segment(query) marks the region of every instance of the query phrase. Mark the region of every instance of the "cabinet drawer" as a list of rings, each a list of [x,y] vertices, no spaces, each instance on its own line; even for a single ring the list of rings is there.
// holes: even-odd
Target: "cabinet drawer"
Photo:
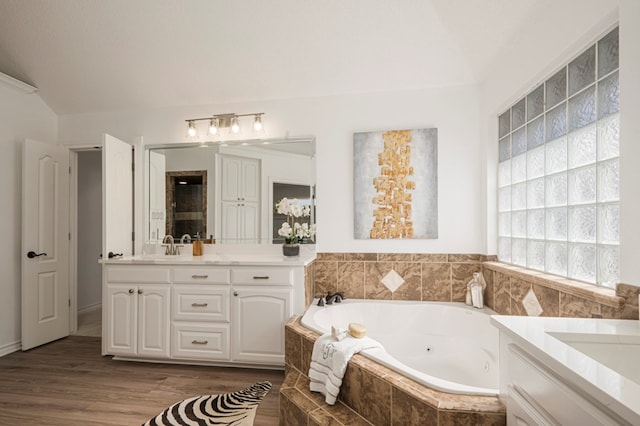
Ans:
[[[223,268],[217,269],[219,268],[174,268],[173,273],[175,283],[191,283],[214,284],[230,284],[230,273],[229,269]]]
[[[229,322],[229,288],[210,288],[199,286],[174,286],[172,299],[173,315],[173,320],[202,321],[214,321]]]
[[[194,324],[174,323],[172,337],[172,357],[179,359],[216,360],[229,360],[230,333],[228,324],[217,324],[213,325],[205,324]]]
[[[290,268],[239,268],[237,269],[232,269],[232,283],[237,284],[260,285],[260,284],[281,285],[292,285],[293,281],[293,270]]]
[[[148,268],[136,266],[131,268],[115,267],[107,267],[106,274],[106,282],[141,283],[170,283],[170,269],[166,268],[150,267]]]

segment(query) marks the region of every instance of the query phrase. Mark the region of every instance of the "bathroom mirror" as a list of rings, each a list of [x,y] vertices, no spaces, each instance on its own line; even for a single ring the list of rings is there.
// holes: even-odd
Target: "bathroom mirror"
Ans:
[[[233,244],[273,244],[283,242],[277,233],[283,219],[275,210],[275,205],[282,197],[297,198],[303,203],[312,206],[309,222],[315,224],[315,139],[311,137],[237,141],[222,143],[189,143],[147,146],[145,153],[146,186],[145,207],[145,241],[152,243],[161,242],[167,233],[178,239],[187,234],[192,238],[213,239],[216,243]]]

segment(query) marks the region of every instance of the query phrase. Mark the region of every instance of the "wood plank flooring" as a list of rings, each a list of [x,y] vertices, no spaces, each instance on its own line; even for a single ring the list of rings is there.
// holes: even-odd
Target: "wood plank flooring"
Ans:
[[[16,352],[0,358],[0,425],[62,425],[66,426],[85,425],[139,425],[176,401],[196,395],[232,392],[246,387],[258,381],[269,380],[274,386],[258,408],[255,422],[255,426],[278,425],[278,392],[284,378],[284,371],[131,362],[117,361],[100,355],[100,338],[71,336],[27,352]]]

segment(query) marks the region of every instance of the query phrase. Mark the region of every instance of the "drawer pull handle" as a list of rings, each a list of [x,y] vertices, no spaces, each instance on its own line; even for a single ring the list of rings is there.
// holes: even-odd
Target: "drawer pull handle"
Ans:
[[[194,340],[193,339],[192,344],[204,345],[208,344],[208,341],[206,340]]]
[[[191,306],[194,307],[207,307],[208,305],[208,303],[192,303]]]
[[[253,279],[256,280],[264,280],[269,279],[269,276],[253,276]]]
[[[196,274],[192,275],[192,278],[197,279],[204,279],[208,278],[208,275],[199,275]]]

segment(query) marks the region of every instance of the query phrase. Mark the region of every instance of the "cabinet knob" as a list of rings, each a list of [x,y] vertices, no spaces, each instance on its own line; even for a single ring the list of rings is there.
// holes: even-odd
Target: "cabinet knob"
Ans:
[[[143,294],[143,290],[142,289],[138,289],[137,293],[139,294]]]
[[[134,293],[134,289],[129,289],[128,293],[129,291],[129,294],[133,294]]]
[[[236,296],[238,296],[238,292],[236,291],[234,291],[233,295]]]

